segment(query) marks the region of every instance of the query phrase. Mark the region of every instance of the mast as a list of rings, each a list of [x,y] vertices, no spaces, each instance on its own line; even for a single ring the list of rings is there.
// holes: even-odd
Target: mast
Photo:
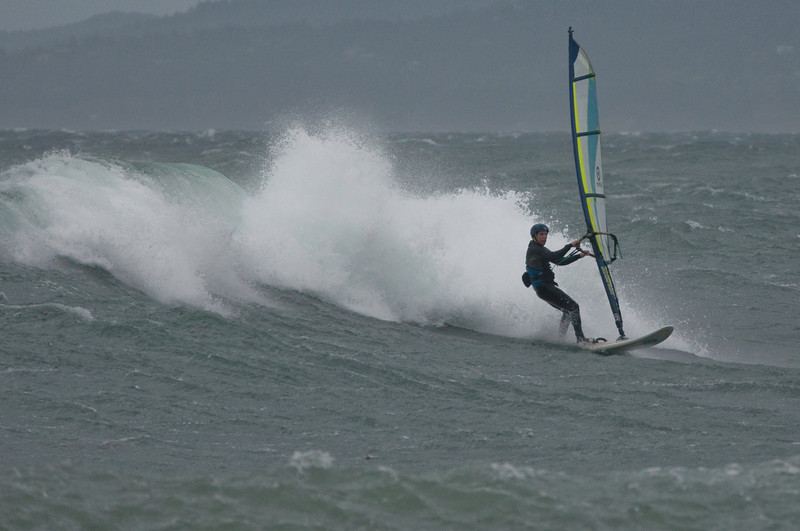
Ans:
[[[600,275],[620,337],[625,338],[619,302],[608,265],[616,259],[617,244],[616,237],[607,232],[605,210],[605,199],[603,178],[599,122],[597,103],[595,73],[586,53],[573,38],[573,29],[569,27],[569,90],[572,146],[582,208],[587,227],[586,239],[590,241]]]

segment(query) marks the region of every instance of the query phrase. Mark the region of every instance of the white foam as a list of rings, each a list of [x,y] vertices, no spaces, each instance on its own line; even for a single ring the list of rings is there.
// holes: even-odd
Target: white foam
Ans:
[[[501,480],[523,480],[536,477],[541,474],[534,469],[526,466],[516,466],[509,463],[492,463],[491,468],[492,472]]]
[[[691,220],[686,220],[685,223],[692,229],[706,229],[707,227],[698,222]]]
[[[73,314],[83,320],[91,322],[95,319],[90,310],[79,306],[71,306],[58,303],[37,303],[33,304],[14,305],[8,304],[0,304],[0,308],[5,308],[13,310],[40,309],[38,308],[55,309],[65,313]]]
[[[244,298],[249,290],[235,274],[228,245],[238,211],[235,186],[220,175],[213,184],[195,191],[203,197],[186,195],[197,182],[181,183],[180,170],[160,186],[157,181],[133,169],[110,163],[76,158],[63,153],[55,153],[6,172],[0,189],[23,199],[14,205],[17,214],[10,224],[14,228],[11,234],[0,235],[14,259],[30,265],[50,267],[56,257],[66,257],[82,264],[102,267],[124,282],[144,291],[159,301],[197,306],[222,313],[229,311],[218,295],[230,292]],[[194,181],[200,181],[201,176],[193,175]],[[230,186],[223,190],[224,181]]]
[[[316,450],[302,452],[298,451],[294,452],[289,461],[289,465],[302,473],[311,468],[330,469],[333,465],[334,459],[328,452]]]

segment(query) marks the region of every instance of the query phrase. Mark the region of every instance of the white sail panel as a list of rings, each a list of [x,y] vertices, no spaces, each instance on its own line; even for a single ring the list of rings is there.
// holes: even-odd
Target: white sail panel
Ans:
[[[594,70],[592,66],[588,56],[583,49],[580,49],[577,57],[574,64],[574,77],[579,78],[590,74],[594,74]]]

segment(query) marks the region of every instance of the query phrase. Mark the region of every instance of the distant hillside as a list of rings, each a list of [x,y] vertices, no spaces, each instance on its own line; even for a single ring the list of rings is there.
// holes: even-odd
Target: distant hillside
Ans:
[[[38,48],[51,46],[71,40],[78,40],[100,36],[123,35],[133,35],[140,32],[142,28],[158,19],[155,15],[113,12],[107,14],[97,15],[81,22],[57,27],[37,30],[19,31],[0,31],[0,48],[8,52],[13,52],[28,48]]]
[[[274,26],[301,23],[308,23],[314,25],[332,25],[347,21],[394,21],[420,19],[440,16],[483,8],[496,4],[507,3],[502,0],[225,0],[212,2],[204,2],[184,14],[174,15],[174,21],[192,29],[263,25]]]
[[[95,16],[81,22],[47,29],[5,32],[0,31],[0,48],[8,52],[15,52],[26,48],[45,47],[72,40],[101,37],[117,37],[147,33],[191,32],[210,29],[252,27],[271,27],[292,24],[333,25],[347,21],[384,21],[421,19],[482,8],[503,2],[500,0],[222,0],[201,3],[186,12],[163,17],[134,13],[116,12]]]
[[[757,4],[722,0],[669,2],[618,0],[610,10],[605,3],[571,0],[531,2],[439,2],[371,0],[314,0],[280,1],[235,0],[202,4],[189,12],[160,18],[125,15],[97,17],[83,23],[36,34],[40,41],[36,46],[9,48],[0,56],[0,127],[36,127],[90,129],[150,129],[261,128],[294,119],[316,119],[333,114],[358,116],[388,130],[562,130],[566,128],[567,27],[574,25],[579,42],[586,46],[598,71],[603,129],[612,131],[717,129],[771,131],[800,131],[800,90],[800,35],[793,28],[800,15],[800,3],[773,1],[774,11]]]

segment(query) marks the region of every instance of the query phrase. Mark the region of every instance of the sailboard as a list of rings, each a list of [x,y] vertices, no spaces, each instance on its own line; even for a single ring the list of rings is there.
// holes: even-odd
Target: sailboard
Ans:
[[[613,342],[581,343],[578,346],[583,349],[588,350],[601,355],[610,355],[623,353],[627,351],[639,349],[654,346],[662,342],[668,338],[673,331],[673,327],[666,326],[643,336],[635,338],[631,338],[619,339]]]
[[[571,124],[571,134],[576,174],[580,193],[580,200],[587,228],[585,237],[590,243],[619,335],[617,342],[627,341],[628,349],[644,346],[651,346],[655,343],[631,342],[624,332],[619,300],[609,266],[619,255],[618,237],[608,231],[606,215],[606,198],[605,194],[596,81],[596,75],[587,52],[573,39],[573,29],[569,27],[569,89]],[[663,341],[672,331],[672,327],[666,327],[647,335],[660,338],[656,343]],[[606,343],[604,350],[608,351],[613,343]]]

